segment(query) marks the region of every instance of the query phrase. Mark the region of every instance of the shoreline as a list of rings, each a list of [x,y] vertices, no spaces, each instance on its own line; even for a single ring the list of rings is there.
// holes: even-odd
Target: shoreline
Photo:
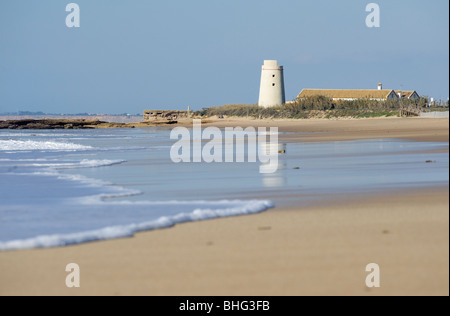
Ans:
[[[290,206],[278,207],[260,214],[181,224],[172,228],[139,233],[132,238],[105,241],[60,248],[31,250],[0,253],[0,295],[247,295],[449,295],[449,195],[448,186],[387,190],[368,196],[344,196],[311,206],[296,204],[295,194]],[[237,126],[278,126],[281,132],[289,133],[281,137],[286,142],[328,142],[364,139],[396,138],[416,141],[449,142],[449,119],[390,118],[386,119],[273,121],[223,120],[206,123],[202,126],[232,127]],[[370,290],[364,286],[366,265],[373,262],[378,263],[382,270],[382,288]],[[81,266],[81,289],[67,289],[64,283],[66,277],[65,266],[73,261]],[[448,153],[448,147],[439,152]]]
[[[413,118],[373,118],[351,119],[346,118],[338,119],[280,119],[274,120],[268,119],[256,120],[258,119],[235,118],[222,119],[214,118],[205,118],[201,127],[217,127],[221,128],[230,127],[267,127],[278,127],[280,132],[288,134],[281,135],[281,140],[285,142],[305,142],[330,141],[347,141],[365,139],[390,139],[394,138],[420,141],[449,142],[449,118],[423,118],[415,117]],[[0,121],[0,130],[47,129],[100,129],[123,128],[137,128],[156,127],[164,129],[178,127],[192,127],[192,120],[168,123],[169,122],[145,122],[113,123],[92,119],[82,119],[70,120],[66,119],[26,120]]]
[[[399,190],[388,194],[349,200],[315,207],[290,207],[273,209],[260,214],[187,223],[166,229],[139,233],[132,238],[104,241],[53,249],[40,249],[0,253],[0,285],[0,295],[164,295],[187,296],[224,295],[247,296],[310,295],[449,295],[449,277],[448,186],[423,189]],[[373,262],[379,264],[382,272],[382,288],[370,290],[364,286],[365,266]],[[79,264],[81,271],[81,288],[69,289],[65,287],[65,265],[74,262]]]

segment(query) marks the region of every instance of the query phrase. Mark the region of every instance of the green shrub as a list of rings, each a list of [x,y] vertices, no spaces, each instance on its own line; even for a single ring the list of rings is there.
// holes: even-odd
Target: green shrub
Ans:
[[[207,108],[195,113],[198,116],[204,116],[208,117],[215,116],[242,117],[249,117],[259,119],[271,118],[276,119],[301,119],[317,117],[335,118],[342,117],[355,117],[359,118],[370,117],[395,116],[399,115],[399,110],[402,108],[415,107],[419,108],[426,105],[423,98],[417,101],[411,100],[390,100],[385,102],[381,101],[362,99],[350,101],[334,101],[330,98],[323,96],[315,96],[290,102],[284,105],[267,108],[263,108],[256,105],[243,104],[227,105],[216,107]]]

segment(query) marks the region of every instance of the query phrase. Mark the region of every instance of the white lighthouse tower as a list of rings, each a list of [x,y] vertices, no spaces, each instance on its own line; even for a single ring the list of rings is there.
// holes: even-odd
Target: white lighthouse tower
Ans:
[[[264,107],[270,107],[284,104],[286,103],[285,96],[284,79],[283,66],[278,66],[278,62],[275,60],[265,60],[262,69],[261,82],[260,89],[259,102],[259,106]]]

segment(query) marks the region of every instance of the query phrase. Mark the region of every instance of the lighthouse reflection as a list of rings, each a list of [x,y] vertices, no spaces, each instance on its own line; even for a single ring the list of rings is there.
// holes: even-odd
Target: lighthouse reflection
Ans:
[[[287,145],[285,144],[260,144],[264,146],[263,150],[268,154],[271,152],[276,152],[278,155],[278,167],[276,172],[272,173],[264,173],[273,170],[273,161],[269,163],[265,163],[261,164],[260,168],[261,174],[262,186],[268,188],[277,188],[282,187],[287,185],[287,176],[285,172],[287,168],[287,164],[283,156],[286,155],[287,149],[286,151]]]

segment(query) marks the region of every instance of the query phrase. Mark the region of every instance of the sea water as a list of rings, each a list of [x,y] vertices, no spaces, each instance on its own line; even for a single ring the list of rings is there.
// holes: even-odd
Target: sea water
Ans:
[[[258,213],[286,202],[287,196],[294,196],[299,210],[306,204],[337,194],[357,194],[389,189],[449,185],[449,154],[429,152],[447,148],[449,144],[441,143],[410,142],[395,140],[371,140],[344,142],[286,144],[286,154],[280,154],[278,170],[275,174],[259,174],[260,163],[173,163],[170,157],[170,149],[174,142],[170,138],[170,131],[153,128],[134,129],[39,131],[0,131],[0,251],[63,246],[93,241],[133,236],[136,232],[170,227],[178,223]]]

